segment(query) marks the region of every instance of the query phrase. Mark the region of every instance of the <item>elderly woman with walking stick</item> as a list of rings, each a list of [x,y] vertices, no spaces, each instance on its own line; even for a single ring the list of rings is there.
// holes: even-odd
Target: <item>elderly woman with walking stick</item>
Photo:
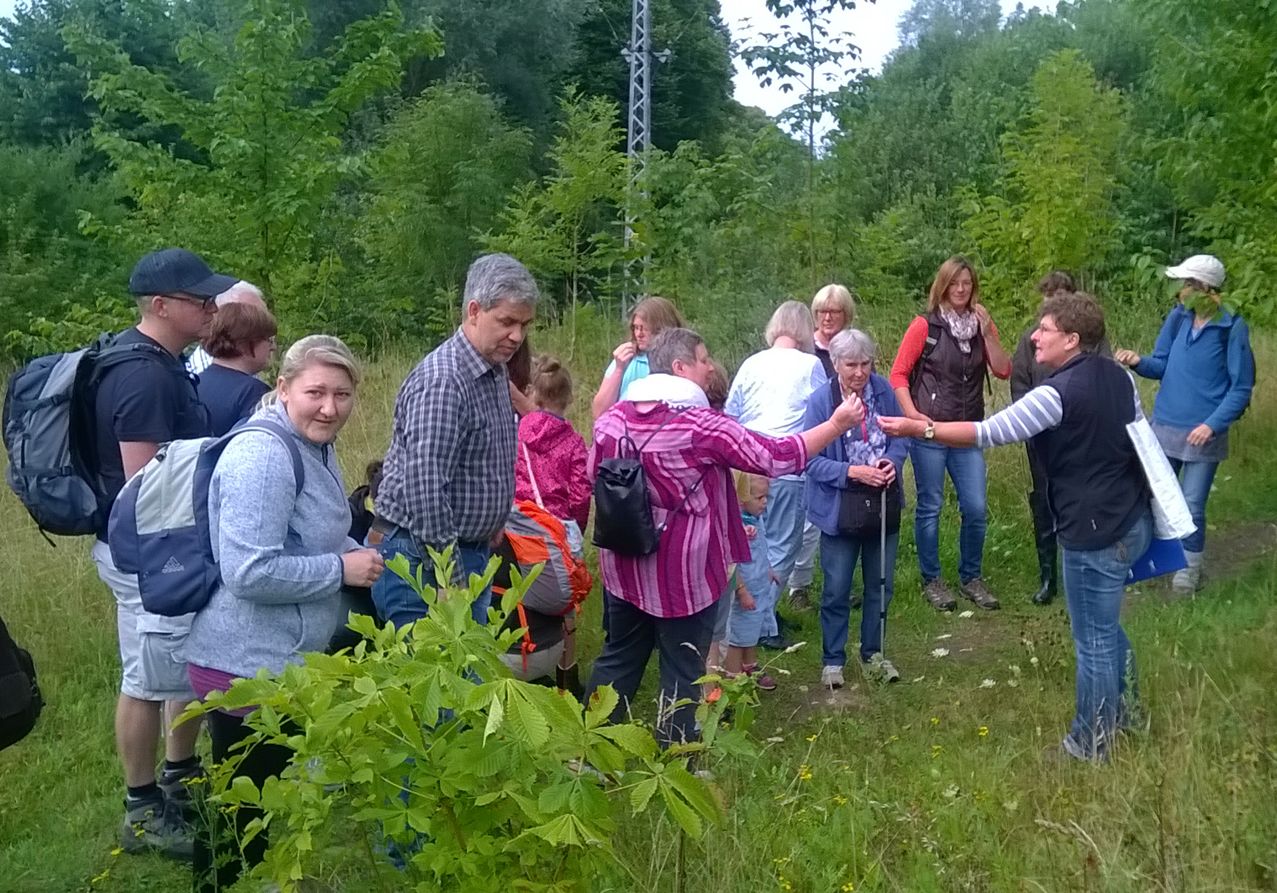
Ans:
[[[887,379],[873,372],[876,348],[871,338],[859,329],[848,329],[834,336],[828,345],[836,377],[811,395],[806,408],[805,428],[825,422],[845,397],[855,393],[864,406],[864,421],[830,443],[809,461],[806,480],[807,517],[821,531],[820,562],[824,579],[820,612],[822,635],[822,685],[833,689],[843,686],[854,571],[858,563],[862,565],[863,607],[860,634],[860,661],[888,683],[899,680],[899,672],[884,655],[885,616],[893,591],[902,497],[900,477],[909,439],[890,436],[878,423],[879,417],[900,415],[900,405]]]

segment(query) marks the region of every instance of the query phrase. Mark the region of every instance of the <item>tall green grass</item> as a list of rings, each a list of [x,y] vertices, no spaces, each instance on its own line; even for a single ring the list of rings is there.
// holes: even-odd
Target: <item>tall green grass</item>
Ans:
[[[1256,342],[1261,381],[1252,409],[1233,434],[1233,452],[1215,484],[1208,556],[1245,558],[1241,576],[1212,584],[1196,601],[1171,601],[1157,584],[1131,594],[1127,615],[1151,722],[1147,733],[1126,737],[1110,766],[1066,765],[1042,755],[1061,739],[1073,705],[1072,647],[1063,607],[1036,608],[1026,603],[1036,575],[1025,495],[1029,478],[1020,448],[990,452],[990,527],[985,570],[1005,609],[968,618],[934,613],[920,598],[911,525],[905,522],[886,648],[905,678],[887,689],[868,683],[850,668],[847,689],[833,697],[819,688],[819,626],[813,612],[795,617],[806,648],[775,660],[782,688],[762,698],[760,759],[716,765],[726,820],[701,843],[686,843],[666,824],[628,826],[613,843],[622,862],[614,876],[596,879],[598,890],[1183,891],[1277,890],[1277,676],[1274,560],[1256,522],[1277,518],[1277,457],[1267,446],[1277,429],[1277,397],[1262,370],[1277,368],[1277,342],[1265,337]],[[127,857],[115,851],[122,792],[111,727],[118,680],[112,597],[96,576],[84,541],[43,542],[11,493],[0,494],[0,526],[8,537],[0,556],[0,613],[35,656],[49,705],[32,737],[0,754],[0,891],[170,891],[188,887],[186,870],[156,857]],[[365,462],[385,452],[398,385],[427,347],[387,354],[368,367],[357,408],[337,450],[350,488],[359,483]],[[590,398],[614,345],[625,335],[619,320],[588,313],[533,332],[535,347],[564,357],[579,383],[570,417],[588,437]],[[766,310],[726,307],[704,327],[711,337],[730,328],[732,365],[760,343]],[[909,309],[864,307],[888,362]],[[942,562],[954,576],[957,513],[951,504],[942,515]],[[585,661],[599,650],[598,599],[591,599],[582,626]],[[650,678],[639,710],[652,711]],[[1005,403],[1005,388],[998,383],[994,404]]]

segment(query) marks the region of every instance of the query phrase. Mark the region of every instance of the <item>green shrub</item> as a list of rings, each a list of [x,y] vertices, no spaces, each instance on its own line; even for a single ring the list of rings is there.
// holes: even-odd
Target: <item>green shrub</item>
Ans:
[[[698,838],[720,809],[707,784],[689,771],[687,762],[704,744],[659,750],[651,732],[638,724],[606,722],[618,698],[610,687],[598,690],[585,709],[571,694],[514,679],[499,658],[519,633],[498,629],[538,571],[515,582],[487,627],[473,622],[470,605],[496,570],[495,559],[483,580],[472,575],[469,587],[433,591],[397,555],[388,568],[410,582],[431,608],[428,615],[408,629],[378,628],[371,618],[355,617],[350,626],[367,638],[353,650],[334,655],[310,654],[278,676],[238,681],[226,695],[215,695],[193,712],[258,705],[246,721],[258,740],[286,746],[294,755],[282,779],[269,779],[260,790],[246,778],[232,779],[236,756],[211,771],[210,801],[228,812],[249,804],[268,814],[247,827],[248,840],[269,825],[270,847],[257,873],[290,892],[301,878],[336,873],[365,881],[379,877],[385,889],[493,891],[588,890],[600,871],[616,868],[610,842],[626,815],[658,810],[671,816],[685,833]],[[732,693],[701,709],[704,721],[714,728]],[[391,846],[406,857],[402,872],[391,867],[385,853]],[[440,579],[449,579],[450,552],[434,557]]]

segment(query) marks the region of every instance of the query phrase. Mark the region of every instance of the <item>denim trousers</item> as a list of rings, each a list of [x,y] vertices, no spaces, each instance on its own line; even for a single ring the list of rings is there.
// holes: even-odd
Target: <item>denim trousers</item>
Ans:
[[[1131,707],[1139,700],[1134,655],[1119,618],[1127,576],[1132,564],[1147,550],[1152,538],[1152,515],[1146,511],[1115,543],[1097,550],[1063,549],[1063,578],[1076,655],[1076,713],[1064,745],[1072,755],[1090,759],[1104,759],[1117,729],[1124,724]]]
[[[373,600],[381,617],[392,622],[399,628],[424,617],[428,612],[428,606],[406,581],[393,572],[387,571],[372,585]],[[432,561],[415,539],[405,528],[399,527],[386,536],[383,541],[375,546],[386,561],[401,553],[408,559],[410,573],[415,574],[417,567],[424,564],[422,575],[426,587],[437,587]],[[453,556],[460,569],[463,580],[468,581],[471,574],[483,575],[491,556],[491,548],[485,543],[458,543]],[[477,623],[486,625],[488,621],[488,610],[491,600],[490,585],[472,604],[472,615]]]
[[[822,665],[842,667],[846,661],[846,646],[849,635],[850,599],[856,565],[861,563],[863,600],[860,630],[860,659],[867,662],[874,653],[882,652],[886,611],[892,599],[894,588],[894,574],[899,536],[899,532],[887,535],[885,558],[879,536],[863,537],[820,535],[820,562],[823,578],[820,617],[822,636]],[[879,576],[885,569],[885,587]]]
[[[601,653],[594,663],[586,693],[586,700],[599,687],[611,684],[620,697],[611,718],[612,722],[623,722],[628,717],[631,703],[637,693],[653,650],[659,653],[660,681],[660,705],[656,727],[658,740],[663,746],[699,739],[694,710],[701,694],[695,681],[705,673],[705,663],[719,606],[716,602],[690,616],[671,618],[656,617],[604,590],[604,604],[609,632]],[[683,700],[691,700],[690,704],[675,708],[671,706]]]
[[[1181,489],[1196,528],[1195,532],[1182,540],[1184,550],[1191,552],[1204,552],[1206,533],[1206,505],[1219,463],[1211,461],[1188,461],[1170,458],[1171,467],[1179,477]]]
[[[771,481],[765,517],[768,562],[780,581],[773,585],[778,594],[785,586],[793,570],[802,546],[803,529],[806,518],[805,480],[801,479],[776,478]]]
[[[916,487],[915,534],[920,571],[924,584],[942,576],[939,558],[939,521],[944,495],[944,478],[947,471],[956,491],[961,517],[959,540],[959,580],[964,583],[982,575],[982,558],[987,526],[986,481],[986,467],[983,451],[976,447],[950,447],[922,440],[912,440],[911,451]]]

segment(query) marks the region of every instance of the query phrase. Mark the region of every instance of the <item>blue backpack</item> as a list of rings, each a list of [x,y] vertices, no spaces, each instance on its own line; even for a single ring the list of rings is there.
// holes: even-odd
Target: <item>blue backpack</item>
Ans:
[[[161,446],[155,457],[127,482],[116,499],[109,518],[108,540],[113,562],[121,572],[137,574],[143,608],[150,613],[166,616],[179,616],[203,609],[222,580],[213,554],[208,513],[209,486],[217,462],[230,440],[247,431],[266,431],[281,441],[287,448],[292,461],[297,496],[302,492],[305,480],[302,458],[292,435],[275,422],[260,418],[243,425],[222,436],[172,441]]]
[[[7,481],[43,533],[68,536],[97,534],[109,514],[111,501],[100,480],[94,422],[96,388],[106,370],[120,363],[136,360],[157,361],[168,359],[160,347],[144,343],[114,345],[114,336],[103,334],[92,344],[79,350],[36,358],[13,374],[8,381],[3,406],[3,436],[9,459]]]

